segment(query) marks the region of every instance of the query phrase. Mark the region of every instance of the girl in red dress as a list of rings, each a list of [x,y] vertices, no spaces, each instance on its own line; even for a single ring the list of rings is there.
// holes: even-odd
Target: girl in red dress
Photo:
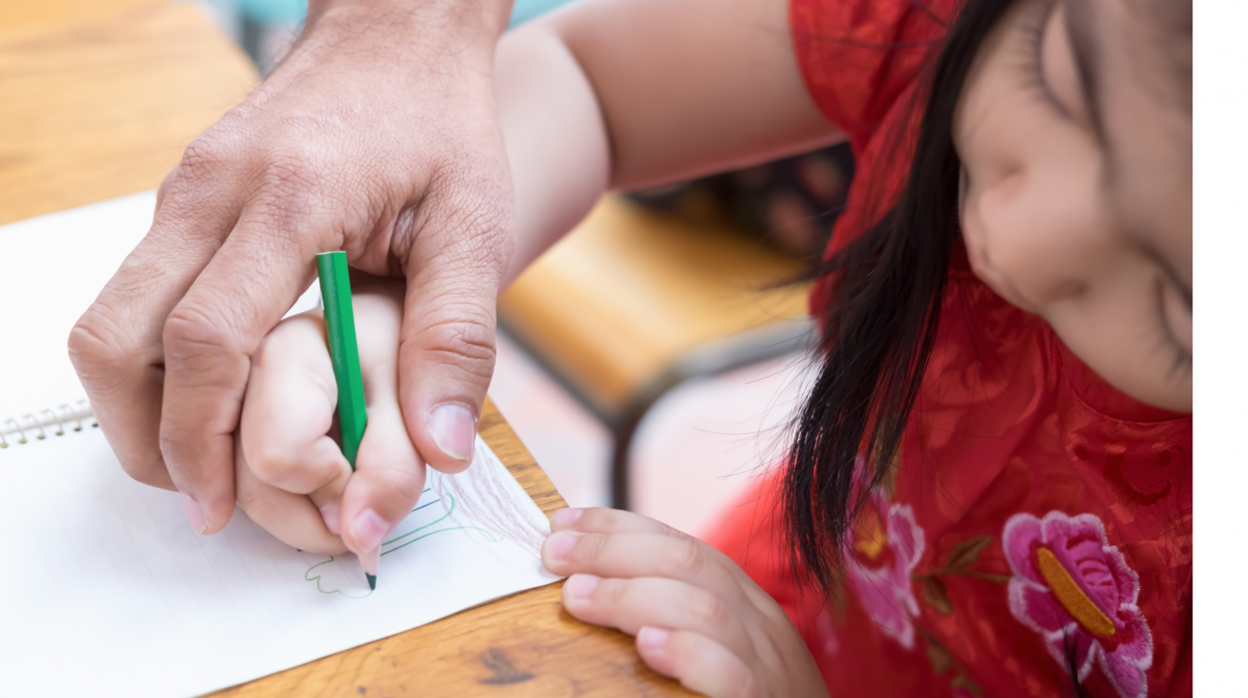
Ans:
[[[513,275],[570,228],[608,187],[639,188],[790,154],[848,138],[859,172],[820,269],[811,307],[823,330],[822,370],[795,428],[791,453],[701,541],[634,514],[603,509],[557,511],[542,557],[548,568],[569,576],[563,601],[572,615],[636,635],[638,652],[651,667],[708,696],[1142,696],[1191,694],[1191,642],[1191,5],[1183,0],[791,0],[603,0],[588,0],[510,33],[498,47],[498,99],[518,197]],[[318,496],[329,521],[303,496],[278,497],[273,465],[249,454],[276,453],[264,410],[243,410],[239,494],[256,520],[303,549],[367,553],[375,537],[357,523],[398,520],[404,512],[361,511],[351,482]],[[315,313],[279,325],[255,360],[247,403],[264,404],[296,389],[264,357],[307,362],[309,371],[328,372],[329,361],[302,358],[323,351]],[[390,280],[374,280],[360,294],[378,301],[359,311],[362,346],[394,345],[401,297]],[[419,458],[400,427],[372,436],[387,457]],[[394,384],[394,355],[382,352],[364,367],[372,385]],[[329,425],[334,400],[308,401],[309,423]],[[370,408],[397,413],[391,388],[377,393]],[[361,451],[358,482],[385,470]],[[340,458],[301,467],[346,470]]]

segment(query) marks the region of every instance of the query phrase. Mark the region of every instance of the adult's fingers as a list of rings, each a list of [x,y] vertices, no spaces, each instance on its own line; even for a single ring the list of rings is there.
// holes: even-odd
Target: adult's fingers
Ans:
[[[285,543],[299,549],[320,554],[338,554],[344,552],[346,548],[341,539],[330,530],[317,507],[309,497],[285,491],[259,480],[248,466],[241,447],[237,449],[236,479],[239,505],[253,521]]]
[[[201,533],[212,533],[224,527],[233,511],[235,498],[233,438],[250,369],[250,358],[265,334],[274,327],[314,277],[314,254],[329,244],[327,235],[317,235],[331,226],[317,215],[318,208],[271,198],[246,210],[238,224],[165,321],[163,337],[166,370],[160,428],[161,450],[173,481],[184,495],[191,524]]]
[[[700,633],[684,630],[670,630],[661,627],[645,626],[636,635],[636,646],[641,657],[656,672],[678,680],[691,691],[714,698],[755,698],[763,695],[756,678],[742,659],[716,640]]]
[[[165,319],[215,253],[235,223],[237,208],[242,204],[237,192],[218,177],[212,163],[216,155],[200,138],[188,148],[182,162],[163,183],[152,228],[126,259],[70,333],[68,347],[70,356],[103,431],[122,466],[132,478],[153,486],[175,489],[167,470],[158,442],[164,373],[163,334]]]
[[[499,173],[485,173],[480,185],[452,181],[428,196],[411,219],[413,245],[403,262],[407,281],[399,359],[401,404],[407,430],[428,465],[445,472],[459,472],[471,463],[478,419],[495,365],[496,298],[511,255],[511,193],[496,186],[508,178],[504,160]]]
[[[577,574],[570,577],[562,588],[563,605],[574,617],[589,623],[615,628],[634,636],[644,625],[686,630],[713,637],[740,656],[749,656],[752,652],[752,641],[739,613],[720,598],[706,589],[672,579],[648,577],[632,579],[601,578],[593,575]]]

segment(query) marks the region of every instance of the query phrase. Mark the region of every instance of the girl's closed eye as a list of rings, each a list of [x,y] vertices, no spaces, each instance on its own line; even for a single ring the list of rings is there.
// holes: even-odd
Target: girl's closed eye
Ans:
[[[1053,106],[1065,114],[1066,108],[1054,93],[1045,73],[1044,58],[1044,40],[1050,19],[1058,0],[1034,0],[1019,23],[1019,30],[1023,38],[1019,45],[1018,60],[1017,64],[1024,81],[1024,85],[1036,91]]]
[[[1017,63],[1024,85],[1042,97],[1045,103],[1063,117],[1090,125],[1080,86],[1076,65],[1065,19],[1065,13],[1060,0],[1034,0],[1022,17],[1018,27],[1022,37],[1019,48]]]

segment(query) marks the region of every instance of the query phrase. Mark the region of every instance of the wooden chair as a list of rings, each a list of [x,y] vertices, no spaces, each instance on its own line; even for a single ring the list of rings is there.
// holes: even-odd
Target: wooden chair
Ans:
[[[617,508],[628,508],[630,497],[629,456],[633,435],[649,408],[673,387],[693,378],[706,377],[808,347],[815,334],[807,313],[808,284],[773,286],[801,274],[805,265],[774,250],[767,243],[723,223],[692,224],[642,208],[615,194],[604,198],[585,221],[533,265],[500,297],[499,316],[501,327],[611,430],[615,439],[612,466],[612,503]]]

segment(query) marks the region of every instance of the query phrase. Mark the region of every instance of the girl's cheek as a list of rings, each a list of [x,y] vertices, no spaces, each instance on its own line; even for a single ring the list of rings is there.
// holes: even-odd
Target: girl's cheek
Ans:
[[[985,251],[983,221],[979,211],[979,197],[971,191],[969,178],[964,167],[963,183],[959,190],[960,204],[960,221],[963,239],[973,273],[990,286],[994,285],[992,281]]]
[[[992,226],[1000,227],[1003,218],[1008,218],[1007,211],[1000,210],[1002,205],[1008,206],[1008,201],[1003,200],[994,186],[993,190],[985,191],[977,180],[968,177],[968,185],[965,191],[961,218],[964,241],[973,273],[996,293],[1018,307],[1029,309],[1025,300],[1017,291],[1009,276],[1008,271],[995,262],[1011,243],[1008,234]]]

